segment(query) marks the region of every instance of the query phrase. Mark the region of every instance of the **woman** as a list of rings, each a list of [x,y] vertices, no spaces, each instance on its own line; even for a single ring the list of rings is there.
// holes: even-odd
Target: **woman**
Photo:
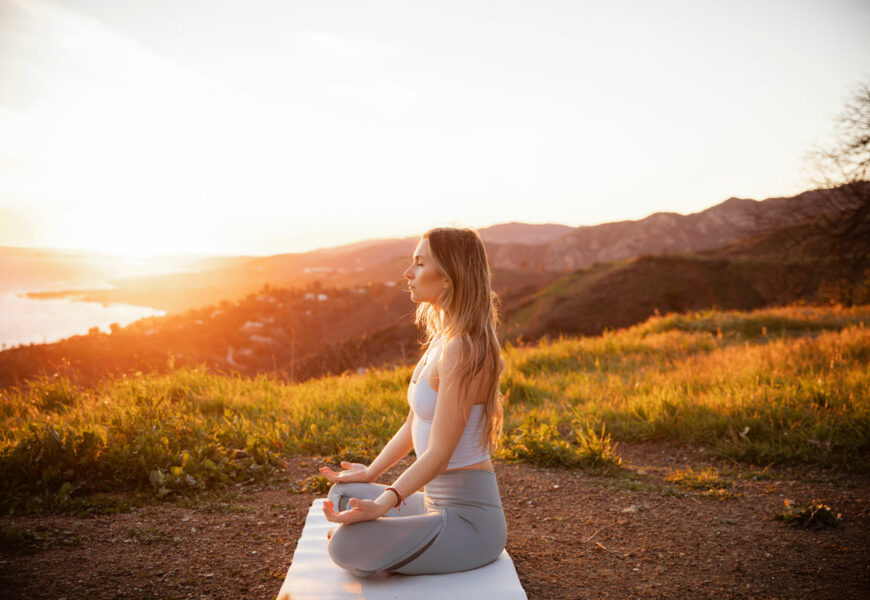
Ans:
[[[490,454],[501,432],[502,414],[499,381],[503,368],[495,327],[497,316],[487,254],[477,233],[469,229],[436,228],[423,235],[415,248],[412,263],[405,272],[412,301],[417,302],[416,323],[425,328],[427,351],[417,365],[408,389],[409,413],[405,422],[370,465],[342,462],[340,473],[324,466],[319,471],[334,484],[323,507],[326,519],[341,525],[330,532],[329,554],[338,565],[362,577],[381,571],[415,574],[445,573],[472,569],[489,563],[499,557],[506,544],[506,525]],[[389,486],[371,483],[407,454],[413,446],[417,460]]]

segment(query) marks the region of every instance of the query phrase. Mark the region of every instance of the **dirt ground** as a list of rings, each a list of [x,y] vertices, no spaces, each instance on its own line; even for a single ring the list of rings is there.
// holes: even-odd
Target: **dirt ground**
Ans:
[[[708,459],[701,450],[657,444],[619,444],[626,469],[619,477],[598,476],[581,471],[498,463],[496,469],[509,529],[508,549],[528,598],[802,598],[843,600],[870,596],[870,477],[796,468],[751,469],[747,466]],[[146,506],[116,515],[15,517],[0,517],[4,532],[16,527],[40,537],[27,543],[4,543],[0,550],[0,599],[275,599],[289,565],[309,506],[316,495],[290,493],[290,483],[315,473],[317,459],[294,458],[288,464],[288,481],[268,489],[244,489],[236,500],[193,509],[166,503]],[[798,506],[818,499],[843,515],[839,526],[819,530],[795,529],[773,518],[787,498]],[[696,471],[710,464],[719,468],[720,479],[732,485],[713,492],[683,487],[665,479],[668,474],[689,465]]]

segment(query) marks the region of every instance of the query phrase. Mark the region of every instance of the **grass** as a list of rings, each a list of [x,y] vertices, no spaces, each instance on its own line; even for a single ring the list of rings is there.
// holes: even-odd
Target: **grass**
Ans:
[[[332,484],[324,476],[314,474],[307,478],[294,482],[289,488],[292,493],[314,493],[320,495],[325,495],[329,490]]]
[[[718,469],[708,466],[699,471],[695,471],[690,465],[683,470],[676,470],[669,474],[665,479],[686,489],[700,491],[702,496],[721,500],[741,497],[742,493],[731,490],[733,483],[727,480],[720,479]]]
[[[797,508],[789,501],[785,499],[783,510],[776,513],[774,518],[794,527],[808,529],[820,529],[832,527],[837,525],[841,522],[842,516],[840,513],[834,513],[830,507],[822,503],[815,501],[808,504],[802,508]]]
[[[677,470],[668,475],[665,479],[691,489],[719,489],[732,487],[732,482],[720,479],[718,470],[714,467],[706,467],[699,471],[695,471],[689,465],[683,470]]]
[[[505,350],[505,431],[497,458],[612,473],[619,471],[618,441],[667,440],[709,447],[714,453],[753,465],[796,463],[863,473],[870,471],[870,405],[868,401],[870,350],[870,306],[848,308],[795,306],[746,312],[712,311],[655,317],[635,327],[589,338],[568,338]],[[243,378],[211,374],[201,369],[180,369],[172,373],[107,379],[94,388],[78,388],[63,377],[48,377],[0,391],[0,512],[66,510],[99,493],[134,492],[139,496],[187,501],[226,492],[242,484],[275,482],[281,476],[287,455],[301,455],[360,461],[371,460],[407,415],[406,388],[412,369],[403,367],[350,376],[325,377],[292,386],[266,376]],[[318,481],[298,482],[298,486],[316,490]]]
[[[595,430],[588,424],[572,423],[569,429],[564,433],[551,423],[539,422],[535,414],[529,414],[523,424],[513,430],[496,456],[511,461],[523,461],[542,466],[583,467],[603,473],[614,473],[621,465],[621,459],[615,452],[616,447],[602,425],[600,432]]]
[[[864,324],[870,320],[870,306],[851,308],[792,307],[754,311],[750,313],[706,311],[689,315],[655,317],[635,327],[597,337],[565,339],[510,351],[505,382],[509,397],[508,428],[517,427],[530,413],[559,427],[577,420],[604,423],[615,440],[668,440],[708,447],[718,454],[754,464],[802,463],[867,473],[870,444],[870,370],[870,332]]]

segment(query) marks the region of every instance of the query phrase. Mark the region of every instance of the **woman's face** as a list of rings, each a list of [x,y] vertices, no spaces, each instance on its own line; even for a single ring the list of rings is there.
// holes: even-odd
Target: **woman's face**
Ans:
[[[447,278],[436,269],[430,255],[428,239],[423,238],[418,243],[414,251],[412,263],[404,272],[404,276],[408,281],[411,299],[414,303],[427,302],[437,306],[437,301],[448,282]]]

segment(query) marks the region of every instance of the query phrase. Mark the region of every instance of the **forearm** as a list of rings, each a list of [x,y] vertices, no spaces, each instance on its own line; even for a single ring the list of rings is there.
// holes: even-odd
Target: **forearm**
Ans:
[[[327,500],[324,504],[324,513],[329,521],[343,524],[378,519],[395,507],[399,497],[389,489],[385,489],[378,497],[370,500],[353,498],[349,500],[348,510],[337,512],[332,500]],[[402,498],[409,496],[446,469],[448,459],[439,453],[426,450],[390,487],[397,489]],[[405,439],[399,430],[372,464],[372,466],[386,465],[390,459],[396,458],[390,466],[400,458],[398,449],[402,448]],[[406,447],[411,448],[409,443]]]
[[[437,476],[444,472],[448,465],[449,457],[441,457],[435,453],[427,450],[407,469],[390,485],[397,489],[403,498],[408,496],[419,490]]]
[[[369,481],[375,481],[386,471],[408,454],[412,447],[411,425],[407,420],[381,451],[368,467],[368,471]]]

